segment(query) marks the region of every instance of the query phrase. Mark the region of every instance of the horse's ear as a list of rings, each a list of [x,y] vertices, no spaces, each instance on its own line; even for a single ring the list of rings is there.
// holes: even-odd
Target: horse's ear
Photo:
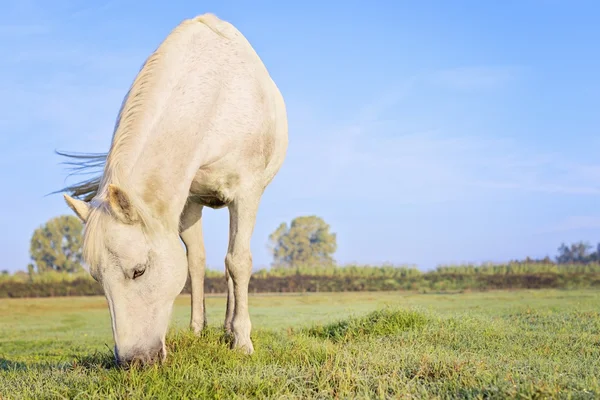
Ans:
[[[90,210],[90,205],[82,200],[75,199],[71,197],[64,193],[64,198],[67,204],[84,223],[87,222]]]
[[[111,210],[121,222],[128,224],[132,224],[139,221],[139,215],[128,195],[120,188],[112,184],[108,185],[108,199]]]

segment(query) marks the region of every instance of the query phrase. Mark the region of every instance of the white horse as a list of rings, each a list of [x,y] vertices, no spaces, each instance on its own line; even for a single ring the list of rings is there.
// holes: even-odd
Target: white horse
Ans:
[[[65,201],[85,224],[83,252],[91,274],[103,286],[111,316],[116,361],[125,365],[135,360],[145,364],[166,357],[165,338],[174,301],[181,291],[189,274],[192,287],[191,329],[199,333],[205,326],[204,291],[205,254],[201,221],[203,207],[219,208],[228,206],[230,218],[229,244],[225,261],[228,292],[224,328],[233,336],[232,348],[240,348],[248,354],[253,352],[248,304],[248,288],[252,267],[250,244],[260,200],[265,189],[280,169],[287,152],[288,130],[285,104],[280,92],[254,49],[235,27],[210,13],[184,21],[172,31],[144,64],[126,96],[118,116],[109,153],[105,155],[68,156],[78,158],[74,163],[84,169],[96,164],[104,167],[103,176],[66,188]]]

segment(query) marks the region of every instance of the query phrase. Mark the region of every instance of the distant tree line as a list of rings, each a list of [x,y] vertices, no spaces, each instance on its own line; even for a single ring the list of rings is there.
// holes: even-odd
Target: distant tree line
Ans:
[[[423,272],[413,267],[395,266],[315,266],[299,267],[295,270],[261,270],[254,273],[250,282],[249,292],[256,293],[324,292],[358,291],[393,291],[398,290],[428,292],[450,292],[470,290],[476,291],[506,289],[531,289],[554,288],[567,289],[600,288],[600,264],[595,263],[566,265],[556,264],[522,264],[509,264],[445,266],[427,272]],[[61,273],[49,273],[31,276],[27,272],[8,276],[0,276],[0,298],[103,295],[102,287],[86,273],[69,274]],[[205,280],[205,292],[209,294],[225,294],[227,289],[224,273],[220,271],[209,271]],[[181,293],[190,293],[189,280]]]
[[[338,266],[333,257],[337,246],[335,233],[330,232],[330,226],[317,216],[304,216],[294,219],[289,226],[283,222],[269,237],[273,261],[271,268],[255,272],[250,282],[250,291],[258,293],[271,292],[371,291],[388,290],[446,291],[533,288],[579,288],[600,286],[600,243],[595,249],[588,243],[580,242],[569,245],[562,243],[554,260],[549,258],[516,260],[503,264],[443,266],[425,273],[412,266]],[[81,244],[83,227],[78,218],[71,216],[58,216],[35,230],[31,240],[31,262],[27,272],[20,271],[14,274],[3,271],[0,275],[0,297],[36,297],[102,294],[102,289],[81,266],[82,260]],[[205,293],[225,293],[227,289],[223,271],[206,270]],[[188,282],[182,292],[187,293],[190,289]]]

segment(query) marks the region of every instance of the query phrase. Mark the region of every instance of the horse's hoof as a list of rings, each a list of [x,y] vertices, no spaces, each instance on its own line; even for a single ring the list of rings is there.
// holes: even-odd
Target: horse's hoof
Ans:
[[[241,340],[237,339],[234,335],[234,339],[232,343],[231,348],[234,350],[240,351],[245,354],[249,355],[253,354],[254,350],[252,342],[250,339],[245,340]]]

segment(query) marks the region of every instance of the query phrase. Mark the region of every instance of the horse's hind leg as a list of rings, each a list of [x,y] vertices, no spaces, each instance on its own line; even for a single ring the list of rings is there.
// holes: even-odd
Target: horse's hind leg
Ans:
[[[241,191],[245,193],[245,197],[234,200],[229,206],[230,220],[230,232],[228,252],[225,261],[227,270],[232,283],[234,307],[231,328],[233,335],[232,348],[240,348],[250,355],[253,351],[253,345],[250,337],[251,329],[251,324],[248,307],[248,289],[252,268],[252,258],[250,244],[256,220],[256,216],[260,199],[262,193],[258,191]]]
[[[204,290],[205,260],[205,249],[203,241],[202,222],[202,205],[190,202],[186,206],[181,218],[182,226],[181,237],[187,249],[188,271],[190,279],[192,292],[191,297],[191,316],[190,327],[195,333],[199,333],[206,325]]]

